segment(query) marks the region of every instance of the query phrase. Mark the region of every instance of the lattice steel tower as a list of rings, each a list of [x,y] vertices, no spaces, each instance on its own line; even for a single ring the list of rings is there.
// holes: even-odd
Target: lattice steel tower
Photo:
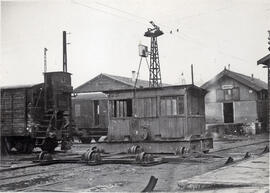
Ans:
[[[148,28],[148,30],[149,31],[145,32],[144,36],[152,38],[151,39],[151,43],[150,60],[149,79],[149,87],[161,87],[162,85],[161,74],[159,58],[158,47],[157,41],[157,37],[162,35],[164,34],[157,25],[155,25],[153,21],[150,21],[154,28]]]

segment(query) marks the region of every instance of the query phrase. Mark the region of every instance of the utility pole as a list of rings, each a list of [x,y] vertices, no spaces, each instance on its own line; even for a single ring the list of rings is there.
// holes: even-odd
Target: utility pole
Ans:
[[[66,31],[63,31],[63,72],[67,72],[67,53],[66,44],[67,46],[66,39]]]
[[[47,54],[45,53],[49,50],[46,48],[44,48],[44,73],[48,72],[47,71]]]
[[[270,132],[269,125],[270,127],[270,54],[269,54],[257,61],[257,65],[263,65],[263,68],[267,68],[268,72],[268,112],[267,110],[268,116],[267,131]],[[268,39],[268,43],[269,45],[268,49],[270,52],[270,30],[268,30],[269,35]]]
[[[162,35],[164,34],[157,25],[155,25],[153,21],[150,21],[150,22],[154,28],[148,28],[148,31],[143,35],[146,37],[150,37],[151,39],[150,63],[149,76],[149,87],[161,87],[162,85],[161,74],[159,58],[158,47],[157,41],[157,37]]]
[[[192,81],[192,85],[194,85],[194,79],[193,68],[193,64],[191,64],[191,75]]]

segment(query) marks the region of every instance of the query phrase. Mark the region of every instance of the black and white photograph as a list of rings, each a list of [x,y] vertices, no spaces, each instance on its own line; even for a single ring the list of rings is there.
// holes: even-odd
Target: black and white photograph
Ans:
[[[1,13],[0,96],[0,192],[146,192],[269,193],[269,149],[270,115],[269,85],[270,75],[270,0],[0,0]]]

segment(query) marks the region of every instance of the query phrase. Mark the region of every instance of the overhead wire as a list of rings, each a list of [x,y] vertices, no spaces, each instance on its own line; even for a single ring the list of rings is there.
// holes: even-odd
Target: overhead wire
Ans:
[[[148,25],[149,19],[145,18],[147,17],[139,16],[137,15],[111,6],[98,2],[95,1],[96,4],[122,13],[128,15],[132,17],[135,17],[141,20],[144,20],[144,22],[138,21],[137,19],[125,17],[126,16],[116,14],[106,11],[99,9],[95,7],[80,3],[76,1],[72,0],[71,2],[97,11],[103,12],[103,13],[126,19],[145,25],[145,26]],[[211,48],[209,45],[197,40],[197,39],[193,37],[188,34],[184,33],[181,29],[181,27],[179,31],[179,28],[175,29],[179,32],[175,33],[170,33],[172,30],[173,29],[169,26],[159,22],[155,22],[159,25],[164,28],[166,28],[166,31],[174,36],[183,40],[188,41],[199,46],[200,47],[204,49],[209,49],[217,51],[216,50],[216,49]],[[240,57],[232,55],[218,49],[218,53],[222,54],[220,55],[225,55],[237,60],[244,62],[246,62],[246,60]],[[215,9],[213,12],[231,8],[232,6],[227,7]],[[195,16],[199,16],[198,14],[194,14],[188,17]],[[202,13],[205,14],[211,14],[209,13]]]
[[[95,7],[91,6],[81,3],[78,2],[74,0],[71,0],[71,3],[75,4],[91,9],[99,12],[103,12],[103,13],[117,17],[124,19],[125,19],[136,22],[141,24],[146,25],[146,23],[143,23],[137,20],[132,19],[125,17],[122,16],[117,14],[111,13],[112,12],[105,11],[101,9],[99,9]]]

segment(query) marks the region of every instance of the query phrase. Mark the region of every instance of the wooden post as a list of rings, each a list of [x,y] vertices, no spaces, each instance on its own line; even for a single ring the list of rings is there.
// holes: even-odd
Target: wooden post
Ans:
[[[268,112],[267,110],[268,116],[268,120],[267,131],[270,132],[270,91],[269,93],[270,89],[270,60],[268,60],[267,71],[268,69]]]
[[[194,81],[193,70],[193,64],[191,64],[191,75],[192,81],[192,85],[194,85]]]
[[[63,72],[67,72],[67,56],[66,43],[67,45],[66,40],[66,31],[63,31]]]

